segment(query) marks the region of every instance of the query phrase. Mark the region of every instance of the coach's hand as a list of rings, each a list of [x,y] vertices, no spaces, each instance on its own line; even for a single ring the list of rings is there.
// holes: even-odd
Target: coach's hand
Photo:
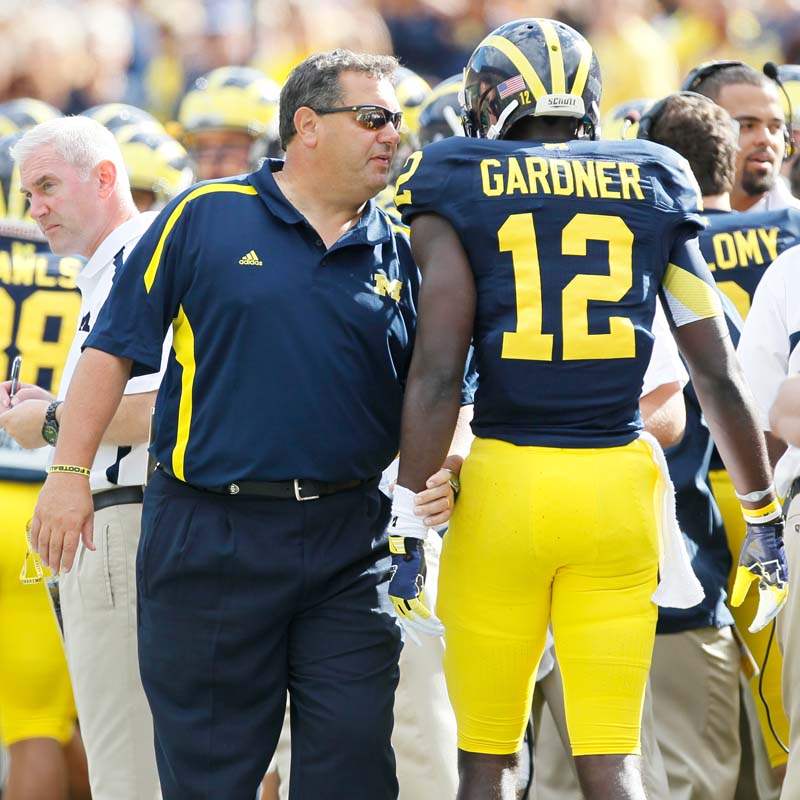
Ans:
[[[50,473],[42,487],[31,524],[30,539],[32,548],[37,551],[46,565],[56,574],[63,567],[64,571],[70,571],[81,539],[87,549],[94,550],[93,537],[93,503],[88,479],[84,476],[59,473]]]
[[[739,606],[743,602],[752,583],[758,581],[759,595],[759,602],[756,616],[749,628],[751,634],[759,631],[775,618],[787,600],[788,594],[788,570],[784,552],[783,535],[784,524],[782,519],[770,523],[760,524],[748,523],[746,537],[741,550],[731,597],[731,606]]]
[[[44,447],[47,443],[42,436],[42,429],[49,402],[45,400],[33,400],[16,403],[12,408],[0,414],[0,427],[24,449],[33,449]]]
[[[415,495],[415,515],[422,518],[426,526],[434,528],[442,535],[445,531],[454,507],[456,493],[453,487],[458,486],[458,479],[463,460],[459,455],[449,455],[445,460],[442,467],[426,481],[426,488]]]
[[[414,493],[402,486],[396,486],[393,497],[391,522],[389,528],[389,543],[392,560],[389,596],[401,626],[417,644],[422,644],[417,634],[440,636],[444,631],[442,624],[432,613],[428,607],[424,592],[426,572],[424,550],[424,543],[428,526],[414,514]]]

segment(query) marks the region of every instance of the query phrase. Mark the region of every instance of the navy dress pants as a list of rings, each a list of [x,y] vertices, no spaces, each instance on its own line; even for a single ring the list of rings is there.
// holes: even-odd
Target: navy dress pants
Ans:
[[[386,586],[390,564],[386,534],[390,503],[376,487],[363,487],[304,502],[211,494],[189,486],[157,470],[146,490],[137,565],[139,654],[142,681],[153,713],[157,762],[164,800],[253,800],[279,737],[288,692],[291,699],[292,747],[291,800],[395,800],[398,790],[390,741],[400,645],[400,633],[388,606]]]

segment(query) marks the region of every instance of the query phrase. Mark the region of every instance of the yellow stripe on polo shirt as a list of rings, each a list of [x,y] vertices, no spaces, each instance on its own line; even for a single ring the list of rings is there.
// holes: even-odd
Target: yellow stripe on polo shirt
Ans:
[[[255,187],[248,185],[225,183],[203,185],[191,191],[177,204],[168,218],[144,275],[145,290],[149,293],[155,281],[165,245],[167,239],[188,203],[197,198],[209,194],[223,192],[236,193],[248,195],[258,195]]]
[[[196,370],[194,333],[183,306],[181,305],[173,322],[173,348],[176,358],[182,369],[180,398],[178,412],[176,440],[172,455],[172,473],[180,480],[185,480],[185,456],[190,434],[193,404],[193,386]]]

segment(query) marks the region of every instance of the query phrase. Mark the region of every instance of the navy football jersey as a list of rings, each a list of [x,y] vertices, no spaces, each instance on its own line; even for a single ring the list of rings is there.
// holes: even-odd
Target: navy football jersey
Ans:
[[[784,250],[800,242],[800,211],[791,208],[754,212],[729,212],[709,210],[706,214],[707,227],[699,236],[701,249],[718,286],[734,304],[742,318],[746,317],[759,281],[770,264]]]
[[[56,393],[67,354],[77,326],[81,302],[76,286],[76,278],[83,262],[81,258],[53,256],[49,251],[47,243],[20,224],[0,220],[0,380],[8,379],[14,356],[22,355],[21,380]],[[42,479],[45,457],[41,451],[25,451],[14,443],[4,432],[0,430],[0,479],[29,480]]]
[[[437,142],[411,155],[396,185],[396,202],[406,222],[421,213],[435,213],[452,223],[468,255],[476,283],[477,303],[473,335],[479,378],[473,427],[477,436],[505,439],[516,444],[589,447],[621,445],[635,438],[641,425],[638,402],[654,339],[651,330],[658,291],[675,326],[721,313],[711,276],[698,248],[695,235],[703,226],[699,212],[699,191],[684,159],[669,149],[644,141],[604,142],[576,141],[552,144],[455,138]]]

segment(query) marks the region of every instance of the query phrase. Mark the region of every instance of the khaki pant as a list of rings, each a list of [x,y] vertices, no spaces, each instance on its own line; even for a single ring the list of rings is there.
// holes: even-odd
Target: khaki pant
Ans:
[[[142,504],[131,504],[111,507],[96,512],[94,523],[95,552],[87,551],[81,543],[73,568],[59,579],[67,659],[87,758],[93,800],[153,800],[161,796],[155,760],[152,719],[140,680],[137,648],[136,583],[135,563],[140,530]]]
[[[650,676],[657,740],[667,769],[671,800],[732,800],[736,790],[740,761],[739,720],[740,654],[731,627],[721,629],[709,628],[657,636]]]
[[[444,645],[442,639],[421,635],[421,646],[407,638],[400,657],[400,679],[396,692],[394,709],[395,717],[392,743],[396,758],[400,800],[454,800],[458,786],[456,721],[447,694],[442,665]],[[269,771],[277,769],[280,779],[280,799],[288,800],[291,749],[290,742],[289,715],[287,711],[278,745]],[[435,606],[441,544],[440,536],[431,534],[425,544],[427,570],[426,597]]]
[[[756,704],[762,704],[762,699],[753,697],[752,682],[740,675],[740,697],[743,722],[740,726],[740,737],[747,736],[747,742],[743,743],[738,785],[735,800],[780,800],[781,784],[771,764],[764,738],[764,732],[759,717],[759,712]]]
[[[790,721],[790,740],[787,744],[790,750],[786,774],[780,800],[798,800],[800,796],[800,627],[800,554],[800,494],[793,498],[787,511],[785,533],[785,548],[789,572],[789,594],[787,603],[778,618],[778,632],[784,655],[782,681],[784,705]]]
[[[570,750],[564,707],[562,678],[557,663],[555,668],[544,678],[537,682],[533,702],[533,715],[535,735],[534,776],[531,800],[583,800]],[[656,739],[650,688],[648,687],[644,702],[641,737],[643,782],[648,800],[671,800],[668,787],[666,771]]]

